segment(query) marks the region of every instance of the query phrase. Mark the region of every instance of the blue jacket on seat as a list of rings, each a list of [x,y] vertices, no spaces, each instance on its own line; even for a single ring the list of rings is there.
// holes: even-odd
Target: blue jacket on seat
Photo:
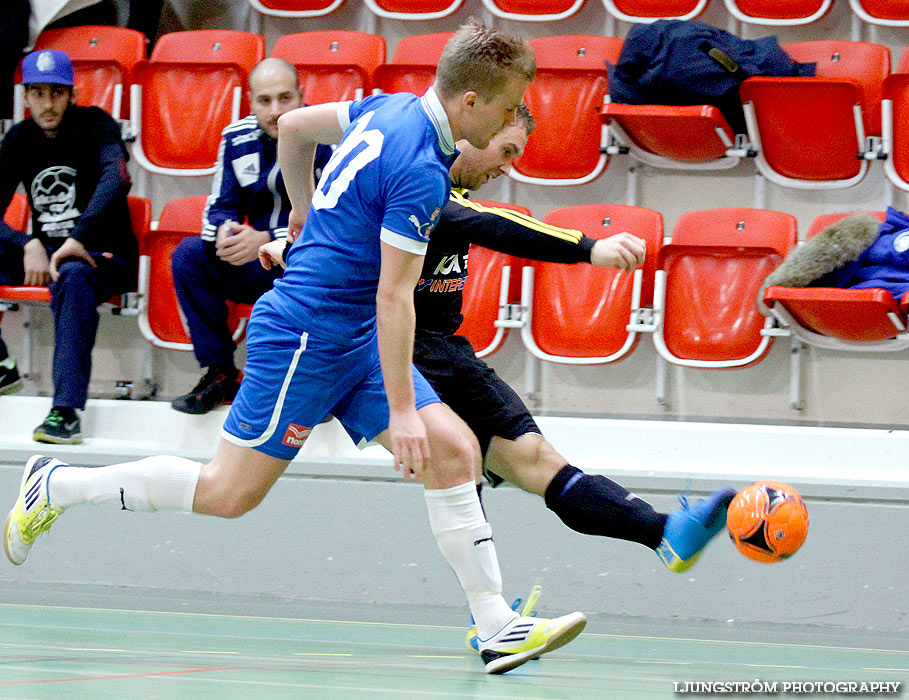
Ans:
[[[720,109],[736,133],[745,133],[744,118],[738,94],[738,85],[749,76],[813,76],[817,66],[813,63],[801,64],[791,59],[780,46],[775,36],[746,40],[701,22],[677,20],[659,20],[651,24],[636,24],[629,30],[616,66],[607,65],[610,97],[613,102],[626,104],[685,105],[710,104]]]

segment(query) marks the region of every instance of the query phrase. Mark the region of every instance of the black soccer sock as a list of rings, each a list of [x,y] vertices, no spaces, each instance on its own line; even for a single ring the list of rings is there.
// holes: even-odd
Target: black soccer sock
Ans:
[[[554,477],[545,492],[545,504],[570,528],[581,533],[621,539],[637,542],[654,550],[661,541],[667,516],[657,512],[650,505],[608,478],[598,475],[588,475],[567,463]]]
[[[232,360],[227,362],[217,363],[211,366],[216,372],[224,375],[229,379],[236,379],[239,375],[239,371]]]

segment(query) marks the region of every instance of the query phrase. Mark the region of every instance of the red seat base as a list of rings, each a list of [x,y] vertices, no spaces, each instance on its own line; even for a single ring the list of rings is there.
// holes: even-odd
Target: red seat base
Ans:
[[[890,293],[882,289],[846,289],[815,287],[799,288],[771,286],[765,292],[764,299],[767,304],[780,303],[805,329],[830,337],[851,341],[880,341],[894,338],[900,331],[891,318],[891,313],[905,325],[907,319],[906,314]]]

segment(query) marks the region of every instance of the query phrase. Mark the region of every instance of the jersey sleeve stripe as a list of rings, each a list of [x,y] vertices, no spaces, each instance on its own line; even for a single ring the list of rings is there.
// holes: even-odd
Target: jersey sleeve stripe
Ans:
[[[457,204],[474,210],[478,212],[492,214],[517,223],[540,233],[577,244],[581,241],[584,235],[581,231],[553,226],[514,210],[496,207],[489,207],[467,199],[453,192],[450,199]]]
[[[344,102],[339,102],[337,108],[337,114],[339,125],[342,130],[346,130],[350,124],[350,105],[352,104],[349,100]]]
[[[422,242],[397,233],[383,227],[380,234],[380,240],[396,248],[418,255],[425,255],[428,246],[428,242]]]

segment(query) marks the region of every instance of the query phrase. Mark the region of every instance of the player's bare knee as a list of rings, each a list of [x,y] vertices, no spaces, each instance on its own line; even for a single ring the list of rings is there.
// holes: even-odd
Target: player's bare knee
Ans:
[[[214,505],[212,514],[227,519],[235,519],[240,517],[251,511],[261,503],[265,494],[255,490],[248,490],[241,492],[224,492]]]

